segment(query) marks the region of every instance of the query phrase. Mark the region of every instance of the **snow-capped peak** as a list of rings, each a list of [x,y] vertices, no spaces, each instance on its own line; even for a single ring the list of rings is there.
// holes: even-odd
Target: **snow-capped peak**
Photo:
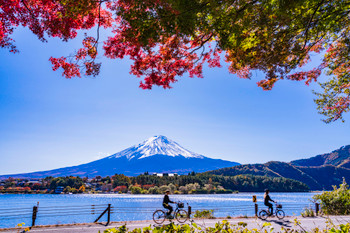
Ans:
[[[158,154],[164,155],[173,156],[173,157],[182,155],[183,156],[187,158],[199,158],[204,157],[200,155],[192,152],[180,146],[180,145],[164,136],[160,135],[159,136],[155,136],[150,138],[144,142],[140,144],[137,151],[142,154],[144,154],[139,159],[143,158]]]
[[[121,157],[126,156],[129,160],[134,158],[141,159],[155,155],[165,155],[174,157],[177,156],[182,156],[186,158],[204,158],[204,156],[192,152],[184,148],[177,143],[171,140],[164,136],[160,135],[156,136],[150,138],[142,143],[135,146],[131,147],[116,154],[111,156],[116,157]]]

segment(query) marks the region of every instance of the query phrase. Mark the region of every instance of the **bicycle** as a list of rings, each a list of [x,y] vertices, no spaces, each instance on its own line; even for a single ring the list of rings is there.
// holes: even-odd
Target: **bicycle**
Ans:
[[[269,209],[263,210],[260,211],[258,216],[259,216],[260,219],[265,220],[270,216],[274,214],[277,218],[281,220],[282,219],[285,217],[285,213],[282,209],[282,205],[276,203],[276,207],[274,213],[270,214],[270,213]]]
[[[171,216],[167,216],[167,211],[162,210],[160,209],[156,210],[153,214],[153,221],[158,224],[162,224],[165,220],[165,219],[169,219],[171,222],[171,219],[176,219],[179,223],[183,223],[187,221],[188,219],[188,215],[187,211],[183,209],[184,207],[184,203],[180,202],[176,203],[176,208]]]

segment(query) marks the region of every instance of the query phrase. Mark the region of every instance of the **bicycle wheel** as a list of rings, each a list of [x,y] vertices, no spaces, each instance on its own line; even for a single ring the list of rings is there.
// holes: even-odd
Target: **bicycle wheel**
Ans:
[[[266,210],[262,210],[258,213],[260,214],[258,215],[260,219],[265,220],[266,220],[269,215],[269,214]]]
[[[179,223],[183,223],[187,221],[188,217],[188,215],[187,211],[186,211],[182,209],[178,210],[175,214],[175,216],[176,218]]]
[[[166,215],[164,211],[160,210],[156,210],[153,214],[153,221],[158,224],[162,224],[165,220],[166,219]]]
[[[283,219],[285,216],[285,212],[282,210],[277,210],[276,213],[277,218],[279,219]]]

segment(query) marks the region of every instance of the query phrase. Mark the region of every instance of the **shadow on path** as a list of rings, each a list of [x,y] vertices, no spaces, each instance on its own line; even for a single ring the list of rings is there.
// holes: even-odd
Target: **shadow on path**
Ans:
[[[264,222],[268,222],[276,224],[286,228],[289,228],[293,226],[291,222],[288,220],[263,220]]]

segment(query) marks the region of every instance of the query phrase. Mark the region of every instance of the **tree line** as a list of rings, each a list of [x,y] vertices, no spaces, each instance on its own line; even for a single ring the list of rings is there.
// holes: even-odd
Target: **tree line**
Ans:
[[[16,179],[10,178],[0,183],[0,192],[5,193],[31,193],[35,192],[46,193],[55,193],[56,188],[61,188],[63,193],[97,193],[104,192],[142,194],[161,194],[168,190],[175,194],[212,194],[240,192],[261,192],[266,188],[276,192],[303,192],[309,190],[308,186],[299,181],[280,177],[274,177],[247,175],[226,176],[203,173],[199,174],[193,172],[186,175],[163,176],[151,175],[147,173],[134,177],[129,177],[122,174],[117,174],[105,177],[97,176],[93,178],[84,177],[84,178],[71,176],[61,177],[49,177],[33,182],[23,179]]]

